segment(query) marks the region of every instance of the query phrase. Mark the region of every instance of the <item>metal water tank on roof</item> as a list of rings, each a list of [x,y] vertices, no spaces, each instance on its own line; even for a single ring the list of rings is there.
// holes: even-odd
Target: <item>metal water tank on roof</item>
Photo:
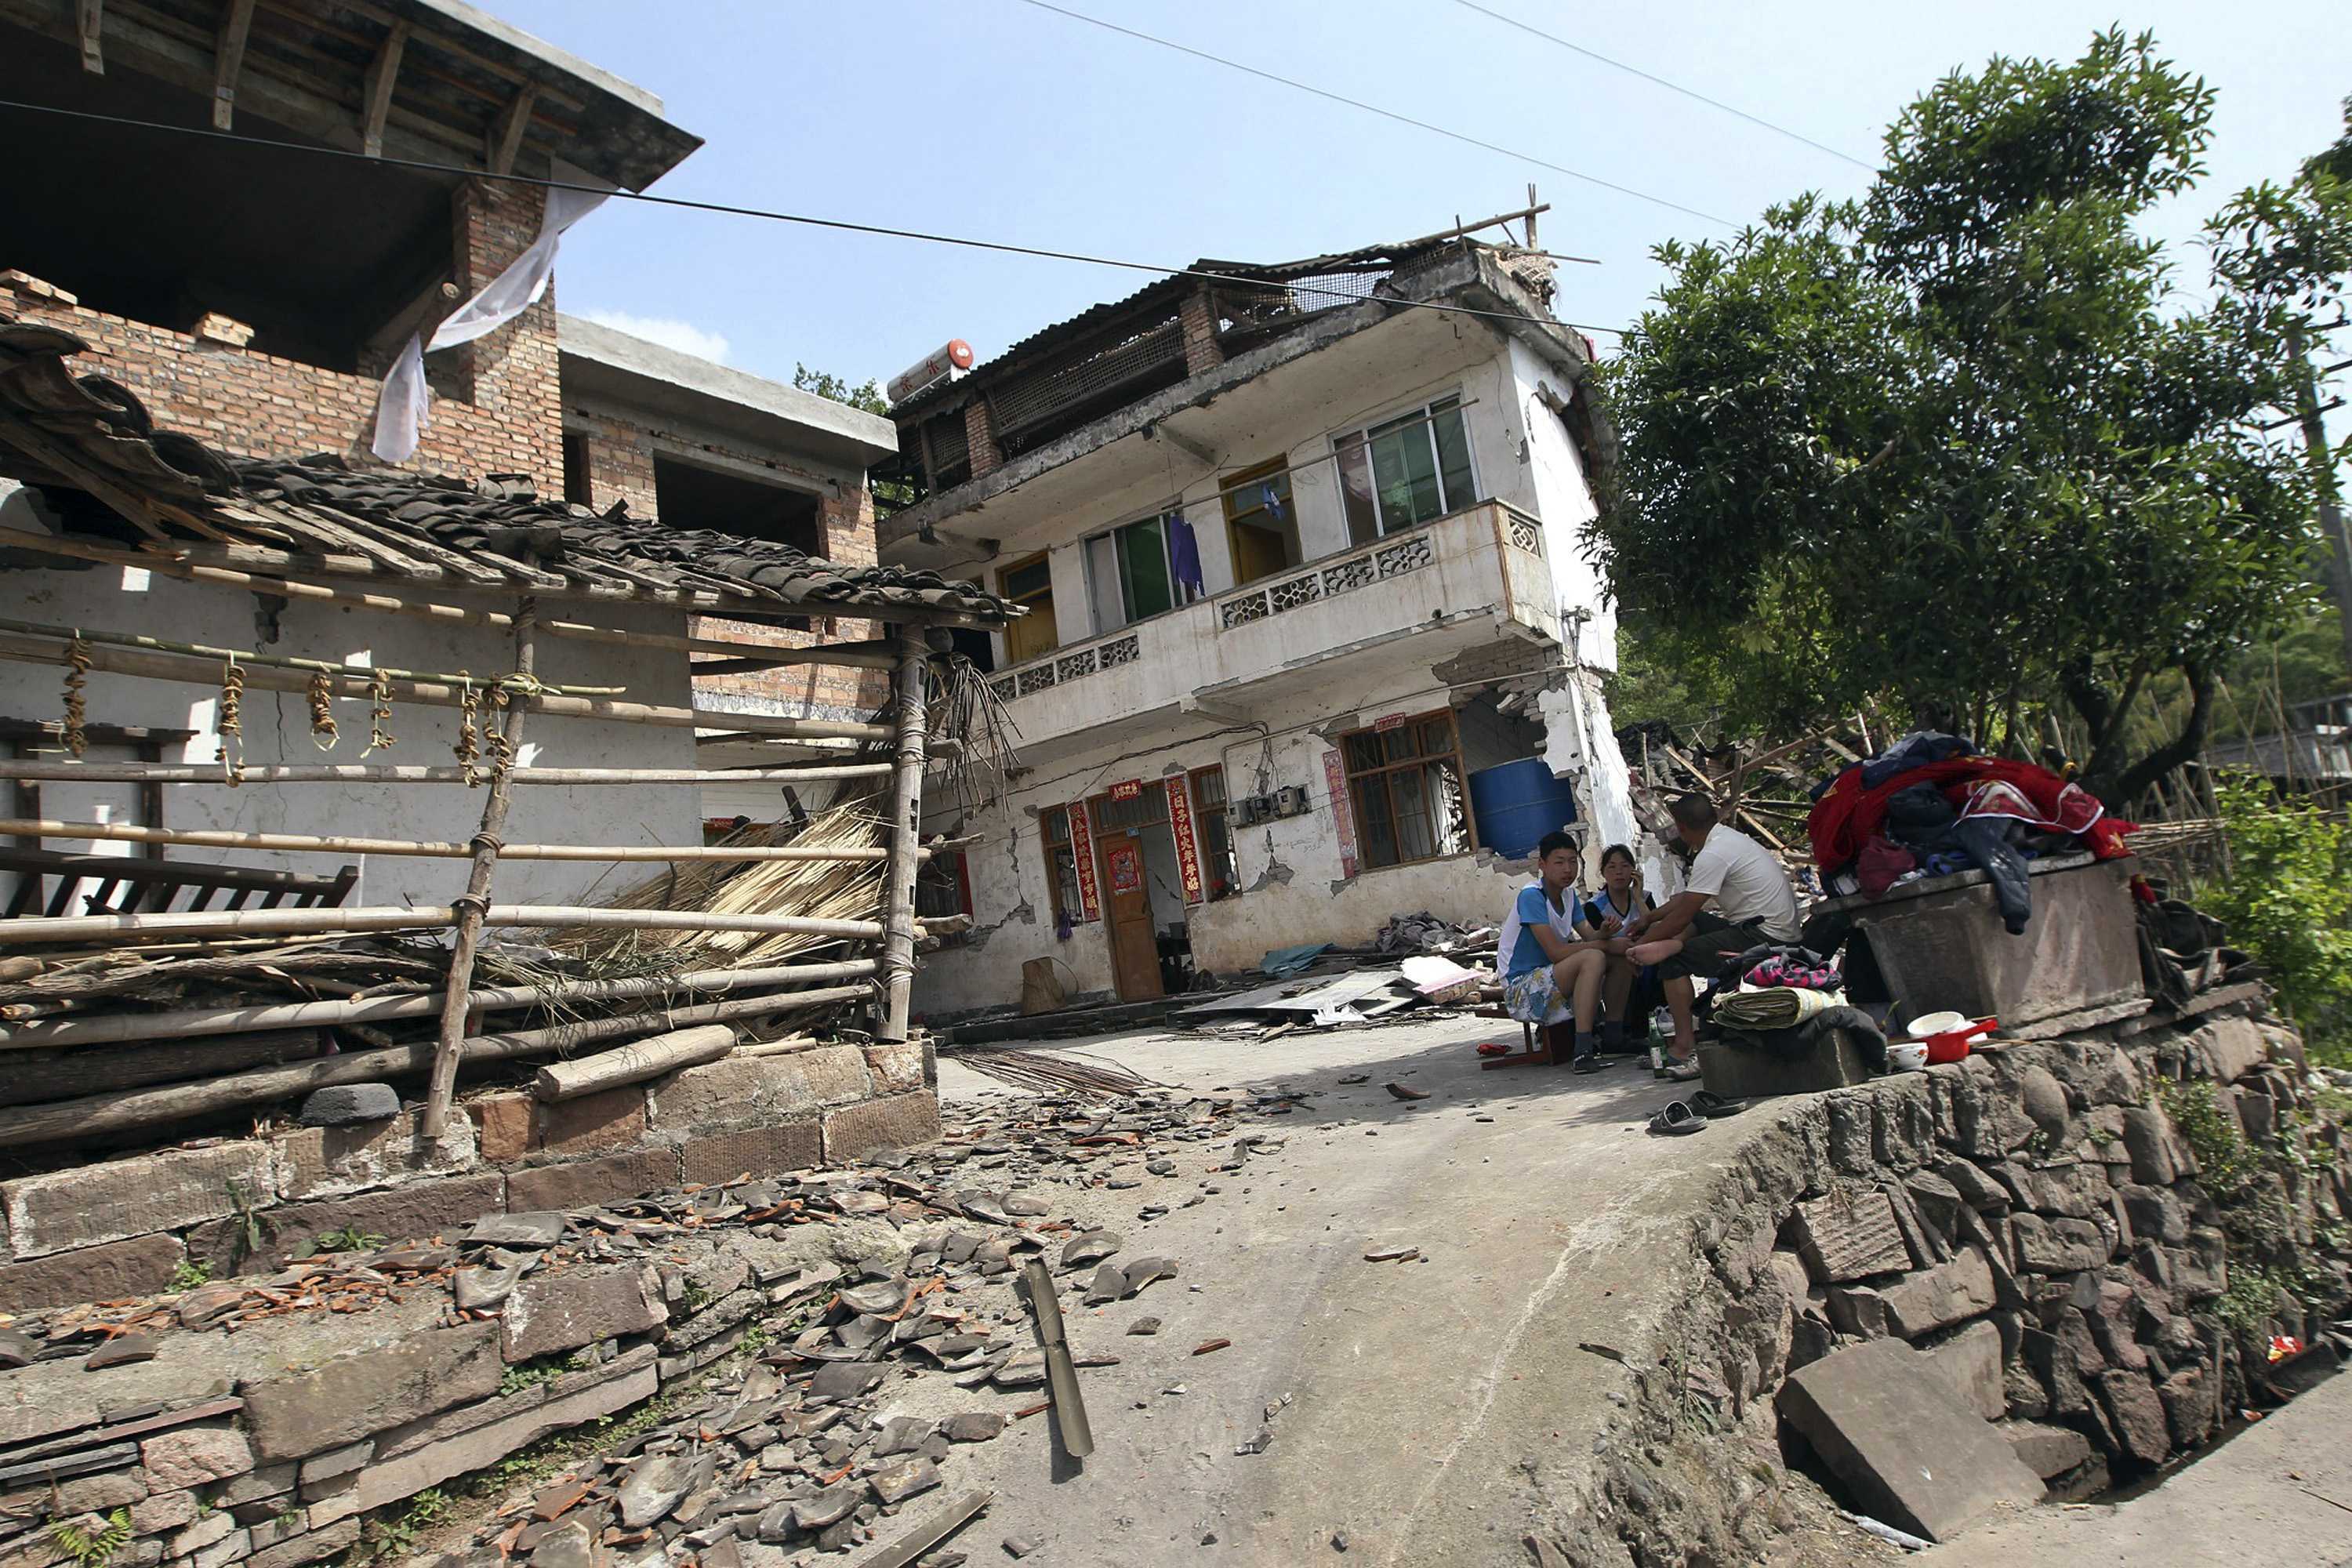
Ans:
[[[1555,777],[1541,758],[1528,758],[1473,772],[1468,776],[1470,800],[1479,844],[1503,857],[1515,858],[1531,856],[1542,836],[1576,821],[1577,814],[1571,782]]]

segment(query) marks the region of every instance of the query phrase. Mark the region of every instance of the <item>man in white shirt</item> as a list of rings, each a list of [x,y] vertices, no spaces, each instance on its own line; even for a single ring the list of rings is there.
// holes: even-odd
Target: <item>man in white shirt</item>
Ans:
[[[1696,854],[1683,892],[1626,926],[1627,955],[1634,963],[1657,963],[1675,1027],[1674,1076],[1696,1077],[1693,974],[1712,974],[1724,959],[1759,944],[1796,942],[1801,930],[1794,888],[1777,859],[1751,837],[1718,822],[1714,803],[1702,795],[1685,795],[1671,808],[1678,837]]]

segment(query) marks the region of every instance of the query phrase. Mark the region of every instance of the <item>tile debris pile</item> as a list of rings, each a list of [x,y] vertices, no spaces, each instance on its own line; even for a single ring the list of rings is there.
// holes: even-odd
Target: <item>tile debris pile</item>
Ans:
[[[225,1280],[152,1300],[79,1306],[0,1321],[0,1564],[47,1568],[71,1560],[57,1525],[103,1533],[117,1502],[132,1508],[121,1562],[137,1568],[222,1568],[242,1560],[295,1568],[359,1542],[362,1514],[498,1460],[546,1433],[668,1393],[658,1422],[575,1467],[504,1497],[446,1565],[781,1567],[870,1542],[937,1543],[987,1505],[985,1493],[941,1494],[956,1451],[1048,1410],[1047,1368],[1013,1285],[1022,1260],[1042,1256],[1071,1310],[1138,1298],[1181,1274],[1181,1263],[1065,1215],[1080,1191],[1122,1192],[1178,1173],[1171,1152],[1207,1144],[1209,1169],[1187,1207],[1220,1191],[1213,1179],[1282,1144],[1237,1122],[1296,1109],[1297,1095],[1199,1098],[1153,1093],[1109,1102],[1068,1096],[993,1105],[931,1147],[877,1156],[856,1166],[659,1194],[571,1213],[488,1215],[457,1236],[322,1255],[268,1278]],[[143,1374],[178,1396],[126,1405],[112,1379]],[[375,1343],[342,1337],[340,1356],[317,1350],[320,1335],[373,1322]],[[163,1453],[126,1438],[165,1427]],[[1168,1214],[1171,1203],[1144,1201],[1137,1224]],[[933,1567],[960,1560],[952,1550],[919,1556]],[[414,1353],[429,1376],[388,1364]]]

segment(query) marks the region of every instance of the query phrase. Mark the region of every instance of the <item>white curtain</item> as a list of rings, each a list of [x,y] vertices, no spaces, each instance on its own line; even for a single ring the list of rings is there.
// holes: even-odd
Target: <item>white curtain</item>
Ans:
[[[382,460],[399,464],[413,457],[428,419],[428,395],[422,354],[470,342],[517,318],[543,296],[551,279],[561,235],[600,205],[615,186],[560,161],[553,165],[553,177],[564,184],[548,187],[541,233],[531,246],[436,329],[429,342],[413,333],[382,384],[372,450]],[[572,190],[567,185],[601,187]]]

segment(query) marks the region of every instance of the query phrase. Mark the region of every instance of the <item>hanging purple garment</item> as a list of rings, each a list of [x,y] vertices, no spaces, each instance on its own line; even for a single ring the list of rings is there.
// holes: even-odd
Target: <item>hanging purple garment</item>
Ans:
[[[1170,543],[1171,564],[1176,582],[1196,596],[1203,592],[1203,579],[1196,533],[1180,510],[1170,514],[1167,521]]]

